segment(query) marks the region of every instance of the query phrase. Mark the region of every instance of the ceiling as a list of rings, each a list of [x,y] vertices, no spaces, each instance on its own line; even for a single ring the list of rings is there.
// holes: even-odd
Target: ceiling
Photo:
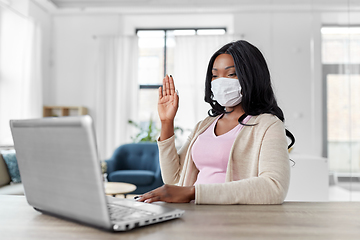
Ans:
[[[294,10],[311,9],[315,10],[320,9],[342,10],[355,9],[360,9],[360,0],[32,0],[56,13],[60,13],[84,11],[91,12],[107,12],[138,13],[167,13],[165,12],[176,13],[217,12],[232,12],[248,10],[263,10],[270,9],[285,10],[289,9]]]

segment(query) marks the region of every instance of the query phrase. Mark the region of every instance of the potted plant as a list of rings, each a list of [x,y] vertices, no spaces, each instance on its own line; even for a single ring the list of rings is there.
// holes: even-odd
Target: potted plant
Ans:
[[[150,118],[149,122],[142,124],[137,123],[131,120],[128,121],[129,124],[135,126],[139,131],[140,132],[133,137],[130,138],[135,142],[145,142],[143,141],[152,142],[156,142],[160,132],[160,129],[156,127],[156,123],[153,121],[151,117]],[[174,132],[180,131],[181,135],[182,134],[184,130],[183,129],[179,127],[174,127]]]

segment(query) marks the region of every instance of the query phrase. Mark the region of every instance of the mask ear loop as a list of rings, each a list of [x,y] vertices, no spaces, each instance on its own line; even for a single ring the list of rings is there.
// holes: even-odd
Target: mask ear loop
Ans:
[[[224,114],[232,113],[234,110],[233,108],[232,110],[228,112],[226,111],[225,110]]]

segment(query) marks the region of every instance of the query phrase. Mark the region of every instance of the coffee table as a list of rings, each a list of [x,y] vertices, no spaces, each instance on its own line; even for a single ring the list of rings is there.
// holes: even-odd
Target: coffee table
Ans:
[[[105,191],[106,195],[111,195],[115,197],[118,194],[123,194],[125,198],[126,196],[126,194],[132,192],[137,188],[134,184],[119,182],[105,182]]]

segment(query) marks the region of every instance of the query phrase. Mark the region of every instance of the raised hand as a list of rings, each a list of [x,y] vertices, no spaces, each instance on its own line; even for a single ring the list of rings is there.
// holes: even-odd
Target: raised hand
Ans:
[[[163,87],[159,88],[158,110],[158,112],[159,116],[162,123],[169,122],[173,122],[178,108],[178,100],[179,98],[175,90],[174,82],[172,77],[170,77],[167,74],[163,80]]]

